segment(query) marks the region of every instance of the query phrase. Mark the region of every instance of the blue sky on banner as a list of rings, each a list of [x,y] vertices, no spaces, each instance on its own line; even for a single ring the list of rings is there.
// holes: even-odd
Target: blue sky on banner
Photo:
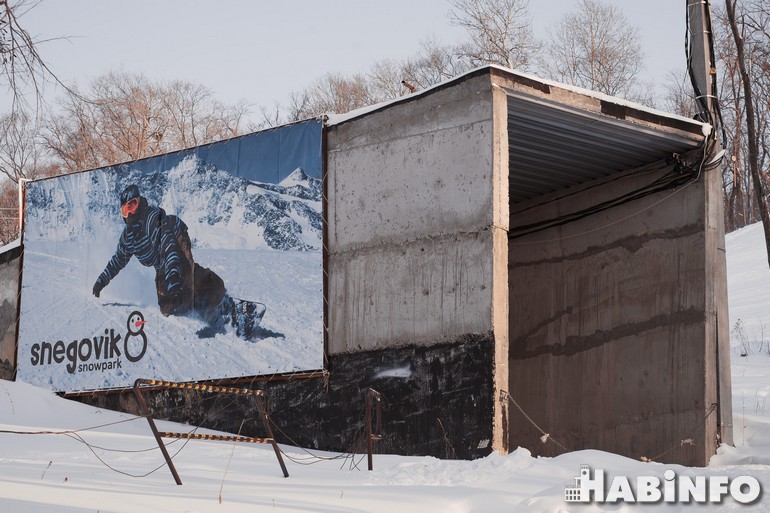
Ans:
[[[242,178],[268,183],[278,183],[298,168],[302,168],[308,176],[320,179],[322,174],[321,136],[322,132],[322,122],[317,120],[311,120],[226,140],[160,156],[143,159],[129,164],[129,166],[148,173],[171,169],[191,154],[198,156],[202,161]]]

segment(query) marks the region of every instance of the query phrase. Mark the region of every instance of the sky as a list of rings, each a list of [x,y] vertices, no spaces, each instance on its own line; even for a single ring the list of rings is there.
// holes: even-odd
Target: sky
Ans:
[[[252,0],[205,1],[201,0],[43,0],[20,19],[23,26],[38,40],[48,40],[38,46],[43,59],[64,83],[86,87],[93,78],[112,70],[142,73],[152,80],[186,80],[208,86],[219,100],[232,104],[244,99],[255,107],[285,103],[292,91],[299,91],[328,72],[348,74],[367,71],[370,64],[384,58],[404,59],[415,55],[424,41],[430,38],[445,44],[460,42],[464,37],[463,30],[451,24],[448,14],[450,7],[448,0],[333,0],[325,2],[314,0],[256,1]],[[669,70],[684,68],[685,1],[659,0],[632,2],[625,0],[603,0],[619,7],[644,38],[645,80],[662,81]],[[548,28],[577,6],[578,0],[531,0],[529,8],[536,37],[546,39]],[[62,92],[49,85],[46,94],[50,100]],[[7,110],[7,101],[0,98],[0,112]]]

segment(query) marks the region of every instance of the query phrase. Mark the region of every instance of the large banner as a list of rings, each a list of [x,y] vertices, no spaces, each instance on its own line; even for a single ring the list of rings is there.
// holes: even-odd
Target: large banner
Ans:
[[[26,192],[26,215],[17,377],[26,382],[64,392],[131,386],[138,377],[182,381],[228,378],[323,368],[322,123],[310,121],[131,163],[29,183]]]

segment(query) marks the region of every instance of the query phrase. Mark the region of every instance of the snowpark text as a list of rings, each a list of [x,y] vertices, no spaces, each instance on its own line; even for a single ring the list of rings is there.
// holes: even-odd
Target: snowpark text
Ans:
[[[114,329],[104,329],[104,335],[91,338],[76,339],[65,345],[64,341],[60,340],[53,344],[46,342],[37,343],[33,344],[30,350],[30,363],[34,366],[61,364],[67,359],[66,369],[68,373],[112,370],[122,368],[122,355],[131,362],[136,362],[142,359],[147,349],[147,337],[143,330],[144,318],[140,312],[134,311],[129,317],[127,323],[128,331],[124,337],[116,333]],[[92,359],[103,360],[95,363],[88,361]],[[135,346],[141,343],[141,348],[137,351]],[[119,344],[123,340],[122,353]]]
[[[566,486],[564,500],[568,502],[627,503],[672,503],[676,502],[687,503],[721,503],[724,497],[729,494],[736,502],[743,504],[751,504],[758,500],[762,493],[759,481],[752,476],[737,476],[733,478],[726,476],[678,476],[670,468],[663,473],[663,480],[655,476],[636,476],[636,486],[632,487],[627,477],[619,475],[612,478],[609,490],[605,490],[605,473],[603,469],[596,469],[592,477],[589,465],[581,465],[580,475],[575,478],[575,484]]]

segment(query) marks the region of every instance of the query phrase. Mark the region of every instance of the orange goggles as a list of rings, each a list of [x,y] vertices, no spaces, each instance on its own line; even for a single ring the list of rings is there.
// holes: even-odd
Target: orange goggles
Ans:
[[[123,204],[121,208],[121,213],[123,218],[127,218],[129,214],[134,214],[138,210],[139,202],[139,198],[134,198]]]

